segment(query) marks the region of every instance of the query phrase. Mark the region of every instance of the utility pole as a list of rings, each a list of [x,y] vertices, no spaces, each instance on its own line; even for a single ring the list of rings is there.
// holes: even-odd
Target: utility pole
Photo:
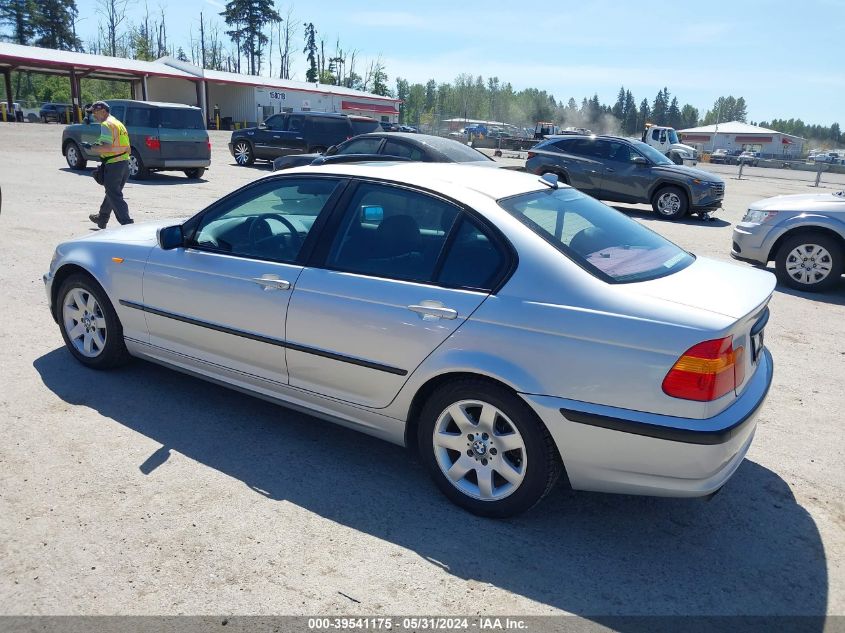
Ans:
[[[200,39],[201,41],[201,60],[202,68],[205,69],[206,67],[206,50],[204,36],[204,23],[203,14],[201,11],[201,23],[200,27],[201,35]]]

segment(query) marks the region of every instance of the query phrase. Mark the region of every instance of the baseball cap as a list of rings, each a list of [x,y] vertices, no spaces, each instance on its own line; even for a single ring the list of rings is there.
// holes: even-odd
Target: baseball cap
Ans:
[[[109,106],[106,102],[102,101],[97,101],[92,104],[88,110],[90,112],[95,111],[93,110],[103,109],[107,112],[111,111],[110,110]]]

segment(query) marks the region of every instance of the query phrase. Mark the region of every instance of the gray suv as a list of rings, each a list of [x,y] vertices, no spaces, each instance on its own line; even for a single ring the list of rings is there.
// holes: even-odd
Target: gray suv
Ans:
[[[598,199],[624,203],[649,203],[659,216],[666,219],[679,219],[690,213],[705,215],[721,207],[725,188],[723,179],[706,171],[676,164],[652,147],[639,141],[610,136],[580,136],[553,137],[529,149],[526,171],[540,175],[548,173],[556,175],[562,181]]]
[[[206,168],[210,165],[211,149],[201,110],[196,107],[179,104],[135,101],[131,100],[108,100],[111,114],[124,123],[129,134],[131,147],[129,166],[130,178],[144,179],[153,171],[183,171],[188,178],[197,179],[203,176]],[[61,149],[69,167],[76,170],[85,169],[88,160],[100,160],[97,155],[84,149],[83,143],[94,143],[100,134],[100,125],[93,120],[86,118],[86,123],[67,126],[63,131]]]

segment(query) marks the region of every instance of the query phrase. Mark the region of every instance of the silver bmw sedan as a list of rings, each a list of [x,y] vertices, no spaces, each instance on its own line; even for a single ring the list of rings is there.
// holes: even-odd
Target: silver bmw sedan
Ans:
[[[719,490],[739,466],[753,438],[758,413],[771,383],[773,364],[763,340],[775,279],[771,273],[696,257],[606,205],[548,177],[450,164],[381,163],[297,168],[250,183],[186,220],[124,226],[60,244],[44,280],[51,310],[71,354],[88,368],[111,369],[137,356],[298,409],[418,451],[441,492],[462,507],[478,515],[501,517],[523,512],[540,501],[563,472],[574,489],[665,496],[704,496]]]

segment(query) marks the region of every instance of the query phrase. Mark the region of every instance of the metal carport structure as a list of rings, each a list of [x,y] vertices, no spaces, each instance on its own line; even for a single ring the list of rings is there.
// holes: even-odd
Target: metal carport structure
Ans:
[[[202,78],[159,62],[152,62],[58,50],[0,42],[0,68],[5,84],[7,111],[11,111],[14,98],[11,79],[11,71],[28,71],[68,77],[70,81],[71,95],[75,119],[82,121],[80,81],[84,78],[127,81],[131,83],[132,97],[147,100],[147,77],[161,77],[186,80],[195,84],[197,102],[204,105],[205,97]]]

